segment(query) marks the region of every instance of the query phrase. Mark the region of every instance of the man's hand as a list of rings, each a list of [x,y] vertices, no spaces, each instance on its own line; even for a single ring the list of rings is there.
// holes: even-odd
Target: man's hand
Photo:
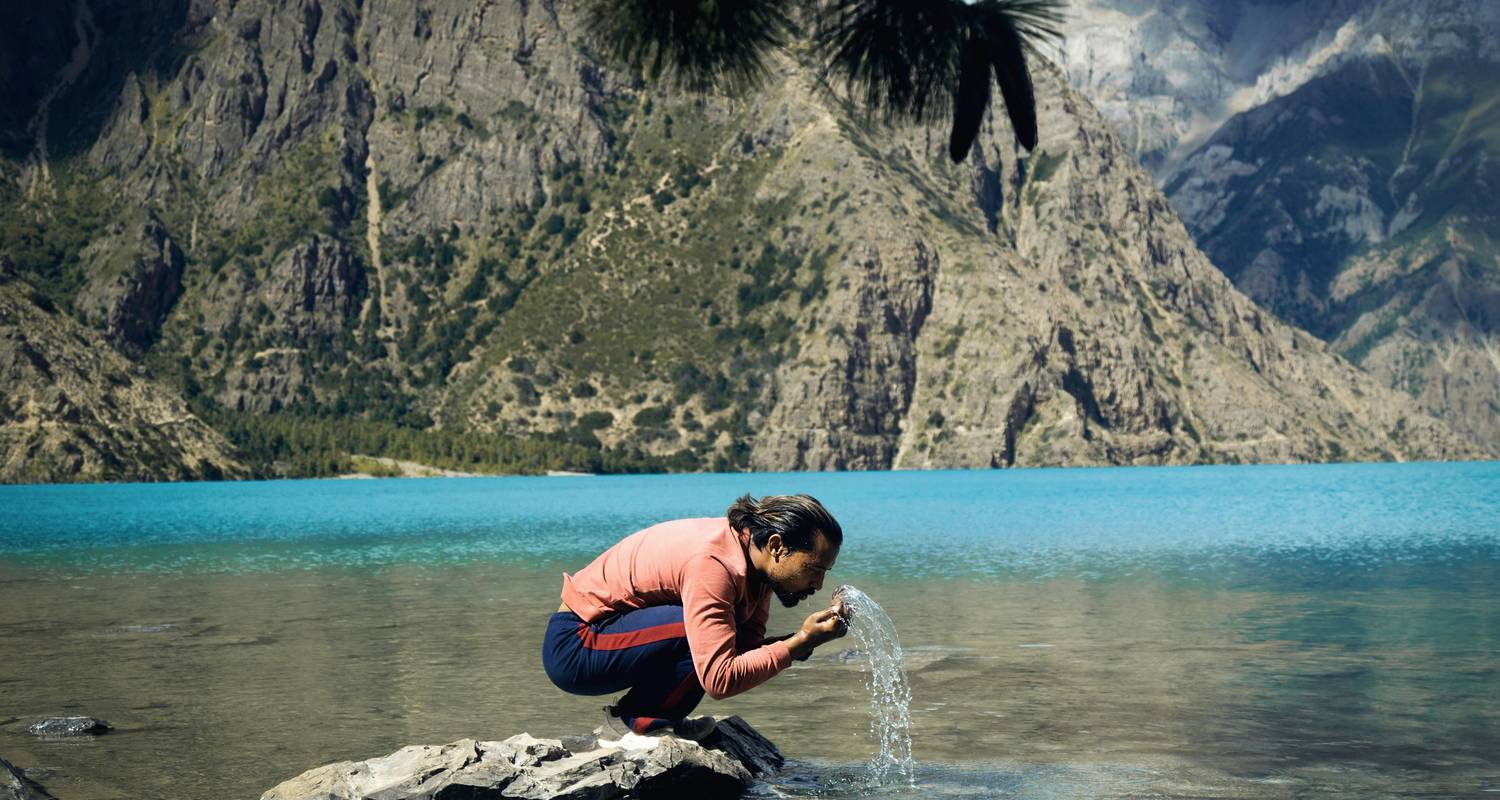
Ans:
[[[787,639],[787,644],[793,658],[798,660],[805,659],[818,646],[847,634],[847,626],[833,607],[813,613],[805,620],[800,630]]]
[[[836,594],[833,598],[830,608],[846,623],[850,616],[850,612],[847,605],[842,597]]]

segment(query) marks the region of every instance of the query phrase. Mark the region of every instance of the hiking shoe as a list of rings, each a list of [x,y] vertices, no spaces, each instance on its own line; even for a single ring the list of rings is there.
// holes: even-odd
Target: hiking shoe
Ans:
[[[648,737],[671,736],[694,741],[700,741],[712,733],[718,722],[711,716],[692,717],[683,719],[674,719],[645,716],[631,716],[622,712],[616,705],[604,707],[604,722],[599,731],[601,737],[621,738],[629,734]]]
[[[674,721],[672,725],[672,733],[679,738],[687,740],[700,742],[707,738],[716,729],[717,721],[712,715],[686,718]]]
[[[606,737],[618,739],[628,734],[634,734],[627,719],[619,714],[615,705],[604,706],[604,720],[597,732],[602,739]]]

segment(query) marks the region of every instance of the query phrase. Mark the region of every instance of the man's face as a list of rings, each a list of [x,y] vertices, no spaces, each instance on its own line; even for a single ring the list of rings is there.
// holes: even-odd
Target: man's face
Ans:
[[[785,607],[793,607],[822,588],[825,575],[835,564],[839,551],[838,547],[831,545],[820,532],[814,536],[812,550],[793,551],[785,547],[779,535],[772,534],[766,548],[774,556],[767,571],[772,589]]]

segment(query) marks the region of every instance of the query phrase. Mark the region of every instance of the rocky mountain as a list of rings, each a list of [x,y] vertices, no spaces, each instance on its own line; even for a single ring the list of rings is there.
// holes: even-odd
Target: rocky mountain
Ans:
[[[1028,156],[993,119],[963,166],[947,163],[942,131],[883,127],[864,118],[792,53],[760,93],[739,99],[662,95],[597,61],[579,40],[571,6],[557,3],[86,0],[68,7],[84,66],[35,93],[30,150],[1,164],[0,247],[64,308],[235,430],[277,418],[363,420],[413,431],[513,436],[599,450],[607,467],[806,469],[1463,457],[1476,452],[1400,394],[1381,387],[1312,337],[1261,311],[1206,261],[1127,147],[1057,69],[1038,65],[1042,145]]]
[[[1065,40],[1056,54],[1074,84],[1092,100],[1154,174],[1166,179],[1230,118],[1295,92],[1302,86],[1351,63],[1391,57],[1414,63],[1459,58],[1493,61],[1500,58],[1500,9],[1482,0],[1330,0],[1320,3],[1298,3],[1287,0],[1190,0],[1171,4],[1156,0],[1070,0]]]
[[[8,261],[0,261],[0,385],[0,482],[55,482],[117,480],[151,481],[233,478],[247,474],[229,442],[190,412],[186,404],[173,390],[156,385],[138,366],[112,350],[99,334],[70,319],[11,269]]]
[[[1160,181],[1200,247],[1240,288],[1269,310],[1311,331],[1387,385],[1414,396],[1424,408],[1489,450],[1500,444],[1500,363],[1496,323],[1500,302],[1496,162],[1500,151],[1500,5],[1465,0],[1292,4],[1245,0],[1177,3],[1103,1],[1078,6],[1066,51],[1072,80],[1104,105]]]

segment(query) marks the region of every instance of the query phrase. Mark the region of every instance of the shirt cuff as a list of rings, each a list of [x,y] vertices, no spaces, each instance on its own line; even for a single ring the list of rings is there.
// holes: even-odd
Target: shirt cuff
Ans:
[[[783,641],[777,641],[765,646],[771,655],[773,664],[778,672],[784,670],[791,665],[793,660],[788,645]]]

